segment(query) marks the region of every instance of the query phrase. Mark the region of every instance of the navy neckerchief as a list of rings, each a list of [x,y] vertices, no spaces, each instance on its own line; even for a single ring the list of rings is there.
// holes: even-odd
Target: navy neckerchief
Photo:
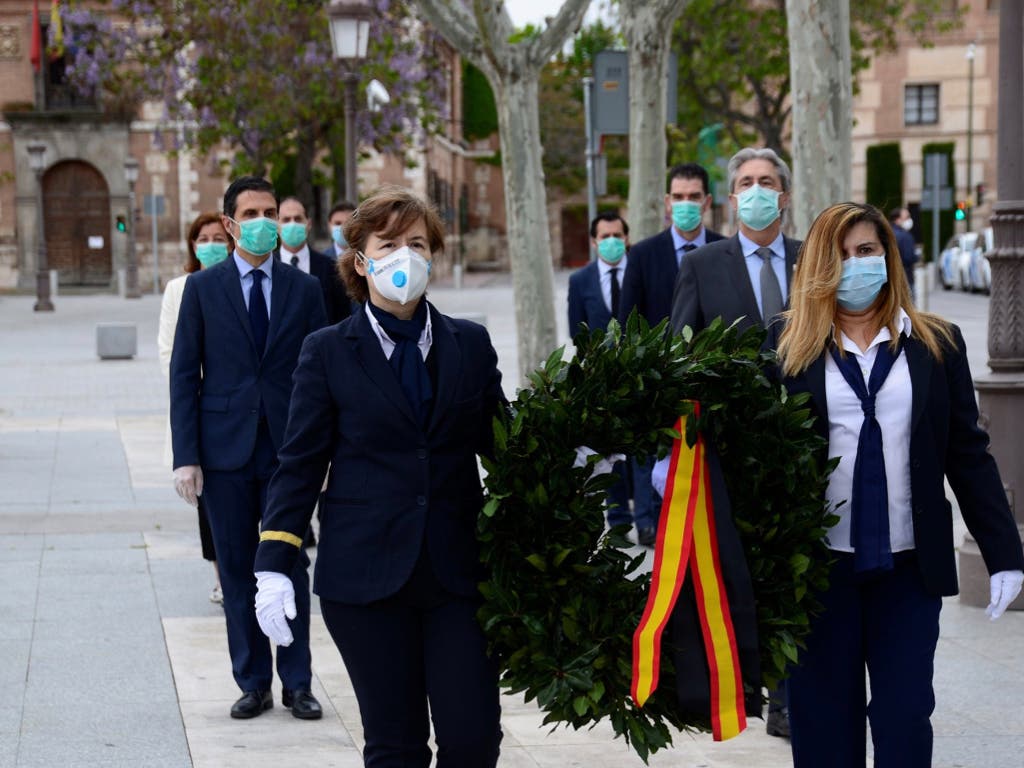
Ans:
[[[860,367],[853,355],[841,356],[835,344],[829,350],[840,372],[860,401],[864,417],[860,432],[853,476],[851,507],[851,543],[855,549],[854,564],[855,572],[887,571],[893,569],[893,558],[890,545],[887,485],[881,429],[875,415],[876,397],[902,349],[901,337],[894,353],[887,341],[879,345],[875,360],[866,387]]]
[[[426,427],[430,412],[430,406],[433,399],[433,391],[428,370],[418,345],[426,324],[428,310],[426,301],[421,298],[410,320],[402,320],[369,302],[368,306],[382,328],[395,344],[395,348],[389,360],[389,364],[399,380],[402,390],[414,412],[421,427]]]

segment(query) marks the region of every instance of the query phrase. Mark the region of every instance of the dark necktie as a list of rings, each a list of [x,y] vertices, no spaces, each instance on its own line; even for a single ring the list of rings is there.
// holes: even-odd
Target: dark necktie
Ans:
[[[777,277],[771,265],[772,251],[766,247],[760,247],[756,252],[763,262],[760,272],[760,283],[762,303],[762,315],[764,326],[769,327],[772,321],[783,309],[783,303],[781,291]]]
[[[681,264],[682,258],[688,253],[694,250],[698,247],[695,243],[687,242],[680,248],[677,254],[677,264]]]
[[[618,267],[612,267],[609,271],[611,283],[611,311],[612,317],[617,318],[618,316],[620,300],[620,285],[617,275],[618,271]]]
[[[887,485],[881,430],[875,415],[876,397],[900,352],[900,346],[894,354],[886,342],[879,345],[867,386],[859,365],[853,355],[841,356],[834,345],[830,351],[843,377],[860,400],[864,416],[860,432],[853,476],[851,507],[851,540],[855,553],[854,566],[857,573],[892,570],[893,560],[890,545]]]
[[[251,328],[257,349],[262,357],[266,343],[269,325],[269,314],[262,287],[262,281],[266,275],[260,270],[255,268],[249,273],[253,278],[253,284],[250,291],[248,311]]]
[[[299,261],[299,257],[295,254],[294,253],[291,257],[290,262],[293,267],[298,267]]]

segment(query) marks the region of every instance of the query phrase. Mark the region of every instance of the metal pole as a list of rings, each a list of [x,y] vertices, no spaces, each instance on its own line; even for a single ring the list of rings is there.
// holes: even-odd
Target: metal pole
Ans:
[[[126,277],[126,298],[142,298],[138,282],[138,267],[136,257],[135,241],[136,231],[135,190],[135,182],[129,182],[129,204]]]
[[[54,311],[54,306],[51,300],[48,266],[48,256],[44,223],[42,181],[42,171],[38,169],[35,173],[37,185],[37,212],[36,223],[38,243],[37,252],[37,300],[34,306],[34,311]]]
[[[355,122],[356,104],[356,88],[358,77],[356,73],[350,71],[345,73],[343,77],[345,85],[344,110],[345,124],[345,164],[346,186],[346,198],[358,205],[357,170],[357,147]]]
[[[973,162],[973,101],[974,75],[975,43],[971,42],[968,47],[967,57],[969,64],[967,133],[967,158],[966,181],[967,193],[965,197],[966,202],[965,217],[965,231],[972,232],[972,214],[974,205],[973,194],[972,168]]]
[[[597,208],[595,188],[595,152],[591,108],[592,102],[592,92],[594,81],[593,77],[584,77],[582,81],[584,94],[584,99],[586,146],[585,154],[587,179],[588,218],[587,222],[588,228],[597,216]],[[597,258],[593,247],[588,241],[589,258],[592,262]]]
[[[932,257],[935,268],[941,270],[940,256],[941,252],[940,235],[940,214],[941,210],[940,199],[940,175],[938,171],[938,164],[933,162],[932,185]],[[921,309],[928,311],[928,281],[926,278],[922,296]],[[945,161],[945,155],[942,160]]]
[[[158,234],[157,205],[156,194],[151,194],[151,218],[152,226],[151,230],[152,242],[153,264],[153,294],[160,295],[159,255],[158,250]]]

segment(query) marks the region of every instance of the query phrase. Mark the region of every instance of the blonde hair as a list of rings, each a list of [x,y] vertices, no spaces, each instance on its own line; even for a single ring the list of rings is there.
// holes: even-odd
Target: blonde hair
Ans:
[[[847,202],[830,206],[815,219],[800,250],[790,289],[790,309],[783,314],[786,324],[779,341],[778,350],[784,376],[792,376],[803,372],[819,357],[828,344],[839,339],[837,293],[842,271],[844,241],[852,226],[862,222],[873,224],[885,251],[887,281],[881,290],[876,312],[879,325],[888,327],[892,336],[891,346],[894,350],[898,342],[897,321],[901,307],[911,319],[912,335],[922,342],[934,358],[942,360],[942,342],[952,345],[953,339],[949,324],[938,316],[914,308],[894,233],[881,212],[869,205]]]

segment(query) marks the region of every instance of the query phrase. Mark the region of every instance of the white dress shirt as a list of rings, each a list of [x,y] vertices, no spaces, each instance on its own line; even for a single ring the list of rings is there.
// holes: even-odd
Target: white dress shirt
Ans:
[[[913,526],[909,452],[912,403],[912,385],[905,353],[900,353],[876,397],[876,418],[881,429],[883,454],[887,482],[890,546],[893,553],[915,548]],[[859,399],[842,375],[830,354],[825,355],[825,386],[829,425],[829,458],[840,457],[840,462],[830,477],[826,497],[832,506],[842,501],[847,502],[834,511],[840,521],[826,534],[826,543],[833,551],[854,552],[851,540],[851,505],[853,478],[859,438],[864,416]],[[842,347],[856,360],[867,384],[880,345],[891,340],[889,329],[883,327],[864,353],[845,334],[841,334]],[[911,334],[911,319],[901,310],[897,325],[904,337]]]
[[[761,246],[749,239],[741,231],[737,233],[743,254],[745,258],[748,273],[759,311],[763,318],[763,308],[761,292],[760,273],[764,263],[757,251]],[[777,278],[781,292],[782,300],[784,306],[788,297],[788,286],[786,277],[785,260],[785,244],[781,232],[769,246],[772,252],[771,266]]]
[[[612,308],[611,291],[612,269],[619,269],[615,274],[621,292],[621,290],[628,258],[628,255],[624,255],[620,261],[614,265],[610,264],[599,257],[597,260],[599,275],[599,281],[603,300],[610,312]]]
[[[385,356],[389,361],[396,347],[396,343],[389,337],[376,318],[370,308],[370,302],[366,301],[364,309],[374,332],[377,336]],[[431,314],[428,307],[426,322],[418,342],[418,346],[424,362],[427,358],[432,344],[432,331]]]
[[[250,273],[255,269],[240,256],[236,250],[232,254],[239,274],[245,306],[248,310],[250,293],[255,279]],[[262,283],[262,287],[269,317],[271,312],[271,291],[273,258],[269,255],[258,268],[266,276]]]
[[[310,252],[307,243],[304,243],[300,250],[293,253],[283,246],[280,251],[281,257],[283,262],[289,265],[294,266],[309,275],[310,271]],[[297,257],[298,260],[296,264],[292,264],[293,257]]]

